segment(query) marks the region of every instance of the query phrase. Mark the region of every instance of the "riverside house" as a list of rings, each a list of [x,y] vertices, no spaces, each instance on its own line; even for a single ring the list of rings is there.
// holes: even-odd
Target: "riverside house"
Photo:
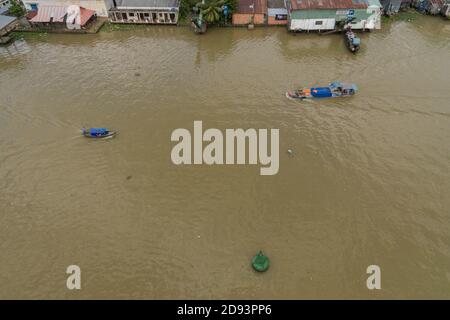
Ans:
[[[40,6],[46,5],[59,6],[65,6],[76,5],[82,7],[86,9],[93,10],[96,12],[97,16],[106,17],[108,16],[108,10],[112,4],[112,0],[22,0],[25,7],[28,11],[34,11],[38,10]]]
[[[380,0],[381,6],[382,4],[384,14],[385,14],[388,16],[394,15],[394,14],[398,13],[401,7],[402,1],[403,0]]]
[[[18,20],[14,17],[12,17],[4,15],[0,15],[0,41],[3,36],[5,36],[14,29],[18,22]]]
[[[446,0],[441,10],[441,14],[448,19],[450,19],[450,0]]]
[[[425,12],[426,12],[431,15],[436,15],[440,14],[441,10],[442,9],[444,5],[444,1],[442,0],[424,0],[424,6]]]
[[[349,16],[355,17],[350,24],[353,30],[372,30],[381,28],[381,17],[382,7],[379,0],[286,0],[288,12],[288,30],[297,32],[306,31],[321,31],[334,30],[340,24],[344,24]]]
[[[267,0],[238,0],[238,6],[236,12],[232,14],[232,21],[233,25],[247,25],[251,24],[258,25],[267,24]]]
[[[112,23],[145,24],[177,24],[179,16],[180,0],[113,0],[113,5],[109,12],[109,18]]]
[[[380,0],[380,2],[383,8],[383,13],[387,16],[391,16],[396,14],[401,10],[399,9],[411,7],[412,4],[414,0]]]
[[[29,20],[30,25],[41,30],[75,30],[86,29],[96,18],[96,11],[74,5],[66,6],[41,5],[37,10],[35,15]]]
[[[0,0],[0,15],[3,14],[7,13],[7,12],[11,5],[11,1],[9,0]]]
[[[267,0],[267,6],[268,24],[271,25],[286,25],[287,23],[287,19],[288,15],[284,0]]]

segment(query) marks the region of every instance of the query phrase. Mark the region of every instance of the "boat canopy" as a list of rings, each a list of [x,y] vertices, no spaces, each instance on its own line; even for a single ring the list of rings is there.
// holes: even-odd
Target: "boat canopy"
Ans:
[[[355,93],[358,89],[356,85],[357,84],[347,83],[343,83],[342,86],[343,89],[347,89],[348,91],[350,89],[355,91]]]
[[[356,37],[352,39],[353,45],[356,45],[354,46],[359,45],[360,45],[361,41],[360,42],[360,38]]]
[[[90,131],[89,131],[91,135],[103,135],[108,133],[109,132],[107,128],[90,128]]]
[[[330,87],[333,88],[337,88],[341,87],[342,89],[342,83],[335,81],[331,83],[330,82]]]
[[[315,88],[311,88],[310,90],[311,94],[313,97],[322,98],[331,97],[332,95],[331,91],[329,87],[319,87]]]
[[[355,84],[349,83],[343,83],[335,81],[329,84],[331,89],[337,88],[346,89],[354,89],[352,90],[357,91],[357,86]]]

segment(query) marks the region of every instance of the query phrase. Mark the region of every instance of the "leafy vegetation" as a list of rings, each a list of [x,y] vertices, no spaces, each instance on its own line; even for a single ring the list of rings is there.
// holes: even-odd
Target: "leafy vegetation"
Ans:
[[[109,32],[119,30],[131,30],[148,29],[149,27],[148,25],[144,24],[115,24],[108,21],[106,21],[101,30],[104,31]]]
[[[11,6],[8,11],[9,13],[10,14],[17,17],[22,17],[25,13],[25,11],[23,7],[15,0],[11,0]]]
[[[180,18],[185,18],[189,16],[192,12],[192,8],[197,4],[198,0],[181,0],[180,5],[180,10],[179,15],[180,13]]]
[[[402,21],[411,22],[417,19],[420,15],[418,12],[413,9],[409,8],[410,9],[405,9],[401,10],[396,14],[389,17],[386,16],[382,16],[382,23],[386,23],[390,21]]]
[[[417,19],[419,14],[418,13],[417,11],[413,10],[403,10],[405,11],[401,11],[395,16],[393,17],[397,20],[404,21],[411,21]]]
[[[228,8],[228,21],[230,21],[230,17],[232,13],[236,10],[237,4],[237,0],[205,0],[205,4],[202,4],[201,0],[181,0],[180,10],[180,14],[181,18],[185,18],[191,15],[193,7],[196,7],[200,9],[202,13],[205,20],[210,24],[216,24],[223,23],[225,20],[222,7],[227,4]]]
[[[196,5],[200,10],[206,22],[211,23],[216,23],[220,21],[221,17],[222,10],[222,6],[225,4],[225,0],[220,0],[218,1],[205,1],[205,4],[200,3]]]

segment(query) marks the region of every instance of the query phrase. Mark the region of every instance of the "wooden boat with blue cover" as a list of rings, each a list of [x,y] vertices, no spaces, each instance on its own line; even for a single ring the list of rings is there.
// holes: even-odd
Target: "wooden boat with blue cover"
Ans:
[[[359,50],[361,41],[360,38],[356,37],[355,33],[352,30],[350,26],[346,29],[344,36],[346,43],[347,47],[352,53],[356,53]]]
[[[331,83],[325,87],[308,87],[302,88],[295,90],[286,92],[286,96],[289,98],[302,100],[305,99],[311,99],[332,98],[350,96],[354,95],[358,90],[356,84],[347,83],[343,83],[335,81]]]
[[[82,133],[85,137],[90,138],[104,138],[111,137],[115,136],[116,132],[115,131],[111,131],[106,128],[88,128],[90,129],[83,128],[82,131]]]

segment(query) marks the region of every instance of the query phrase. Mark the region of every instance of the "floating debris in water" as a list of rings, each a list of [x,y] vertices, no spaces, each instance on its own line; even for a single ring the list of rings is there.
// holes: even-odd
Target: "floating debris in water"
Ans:
[[[293,156],[293,150],[291,149],[287,149],[287,153],[289,156]]]
[[[129,180],[133,177],[130,175],[126,177],[126,180]]]
[[[137,77],[139,77],[141,74],[138,72],[137,71],[134,75]]]

